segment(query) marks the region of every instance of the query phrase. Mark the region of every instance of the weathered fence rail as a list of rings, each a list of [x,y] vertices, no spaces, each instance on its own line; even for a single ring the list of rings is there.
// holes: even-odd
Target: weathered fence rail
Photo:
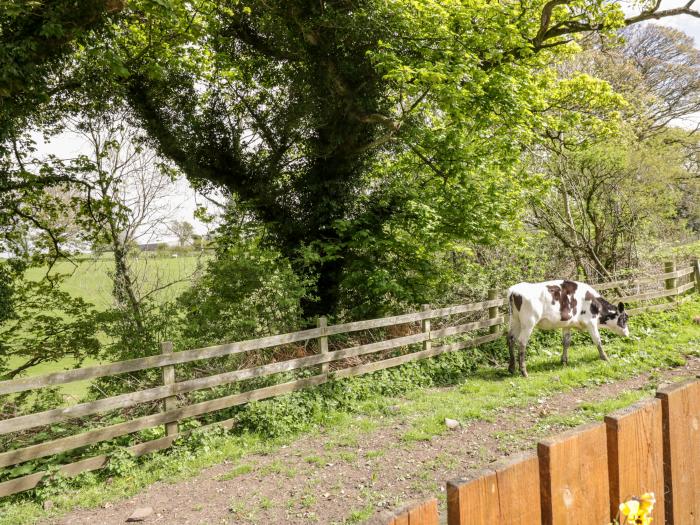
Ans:
[[[425,306],[422,311],[377,319],[329,325],[325,318],[319,318],[318,327],[291,333],[173,353],[171,343],[163,343],[159,355],[0,382],[0,395],[10,395],[51,386],[157,368],[162,370],[163,385],[96,400],[0,420],[0,435],[18,433],[61,422],[153,402],[161,402],[163,411],[40,443],[0,452],[0,467],[7,467],[69,451],[165,424],[166,436],[132,446],[127,449],[137,455],[168,448],[180,434],[177,422],[254,401],[265,399],[322,384],[330,380],[355,376],[480,345],[501,337],[499,326],[506,321],[499,311],[507,301],[493,289],[487,301],[434,309]],[[694,288],[700,289],[700,267],[697,262],[693,266],[677,269],[652,276],[596,285],[599,290],[614,289],[621,295],[620,300],[634,302],[665,298],[677,298]],[[313,354],[181,381],[176,378],[176,365],[224,357],[314,340],[317,352]],[[178,396],[197,391],[311,367],[320,372],[312,376],[177,407]],[[330,350],[329,343],[333,336],[403,325],[421,323],[410,334],[374,342]],[[46,473],[38,472],[0,483],[0,497],[31,489],[41,481]],[[105,454],[62,465],[59,470],[66,476],[101,468],[107,461]],[[402,353],[359,364],[348,363],[347,359],[371,356],[381,352],[401,349]],[[638,306],[629,311],[634,312],[672,307],[677,301]],[[463,313],[483,318],[467,322],[453,318]],[[228,428],[234,424],[231,419],[214,424]],[[405,353],[412,345],[420,345],[418,349]],[[655,283],[658,289],[641,289]]]
[[[644,401],[606,416],[604,423],[592,423],[542,441],[538,444],[537,453],[523,453],[469,477],[447,482],[447,525],[491,525],[495,524],[544,525],[608,525],[615,519],[619,520],[618,505],[632,497],[653,491],[657,500],[653,512],[653,524],[688,525],[700,522],[700,380],[691,380],[658,390],[656,399]],[[392,515],[374,521],[382,525],[394,525]],[[419,525],[437,522],[432,515],[429,522],[416,521]],[[403,508],[400,515],[410,514],[411,509]],[[411,508],[422,508],[426,502]]]

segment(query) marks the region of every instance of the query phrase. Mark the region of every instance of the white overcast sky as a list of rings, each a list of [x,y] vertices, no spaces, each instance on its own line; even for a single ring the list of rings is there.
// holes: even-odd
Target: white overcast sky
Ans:
[[[174,196],[170,198],[168,203],[172,220],[186,220],[193,224],[197,233],[203,234],[207,232],[208,226],[195,219],[193,215],[197,205],[207,204],[206,200],[197,196],[184,177],[177,182],[172,192]],[[53,154],[60,158],[73,157],[88,151],[86,144],[79,136],[64,134],[53,139],[50,144],[43,144],[37,135],[39,145],[38,152],[41,155]],[[700,19],[683,15],[653,22],[669,26],[680,30],[694,38],[696,47],[700,47]],[[682,5],[688,0],[662,0],[662,9],[677,7]],[[148,242],[174,241],[175,237],[165,232]],[[700,122],[700,114],[696,114],[685,125],[691,126],[695,122]],[[625,8],[625,12],[633,12],[636,10],[629,8]]]

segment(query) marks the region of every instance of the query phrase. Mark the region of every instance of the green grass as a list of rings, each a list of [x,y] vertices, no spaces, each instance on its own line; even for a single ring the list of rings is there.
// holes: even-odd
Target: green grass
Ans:
[[[530,378],[510,377],[500,368],[483,368],[454,388],[415,390],[402,399],[377,396],[354,407],[363,417],[336,410],[318,415],[318,423],[305,428],[309,434],[325,432],[329,450],[340,453],[336,448],[358,445],[358,430],[405,422],[409,427],[403,438],[407,447],[415,440],[429,439],[446,431],[444,425],[445,416],[465,422],[470,419],[494,420],[505,413],[496,409],[532,404],[542,398],[577,387],[598,385],[657,369],[669,368],[683,364],[685,355],[700,355],[700,326],[691,319],[700,312],[700,299],[695,298],[673,311],[630,317],[632,337],[627,340],[609,337],[605,344],[612,361],[609,365],[598,360],[597,350],[582,337],[577,337],[570,353],[570,366],[562,367],[558,362],[559,338],[536,340],[532,348],[534,355],[529,360]],[[107,502],[132,496],[161,478],[175,481],[197,475],[202,469],[228,460],[238,462],[253,453],[270,453],[300,435],[272,440],[257,434],[234,435],[221,432],[193,440],[193,445],[142,458],[127,468],[114,467],[119,473],[109,485],[103,483],[104,474],[86,474],[75,480],[44,489],[33,498],[29,495],[19,495],[0,507],[0,525],[20,525],[63,514],[78,506],[85,508],[97,507]],[[651,395],[653,384],[647,390],[623,393],[615,399],[593,404],[583,404],[567,419],[559,416],[540,423],[540,432],[547,424],[551,428],[578,424],[634,402],[644,395]],[[293,476],[293,469],[279,460],[275,460],[258,471],[260,475],[276,473]],[[359,522],[370,514],[371,504],[354,510],[347,519],[348,523]],[[41,506],[41,498],[50,498],[55,505],[46,513]],[[381,457],[381,451],[368,451],[367,456]],[[551,346],[542,346],[542,341],[548,341]]]
[[[65,261],[59,262],[52,268],[51,275],[59,274],[67,276],[61,284],[61,289],[75,297],[79,297],[93,304],[100,310],[108,308],[112,302],[112,282],[108,274],[113,271],[113,261],[106,257],[102,257],[98,259],[86,258],[79,260],[77,264]],[[157,284],[173,282],[174,284],[159,292],[154,295],[156,301],[164,302],[173,299],[189,287],[190,277],[196,269],[199,258],[195,256],[165,257],[156,257],[148,255],[140,257],[132,261],[136,274],[147,289]],[[38,280],[46,274],[47,268],[29,268],[26,274],[29,279]]]
[[[51,275],[66,275],[59,288],[75,297],[79,297],[95,305],[98,310],[104,310],[110,306],[112,301],[112,284],[109,274],[113,268],[113,261],[106,256],[98,259],[84,258],[74,264],[65,261],[59,262],[52,268]],[[134,261],[135,270],[145,285],[146,290],[158,283],[174,282],[174,284],[153,295],[156,301],[164,302],[175,298],[190,286],[190,278],[197,268],[199,259],[195,256],[181,256],[177,258],[146,255]],[[66,358],[58,361],[41,363],[25,371],[26,376],[40,375],[75,368],[75,361],[71,358]],[[61,391],[70,399],[77,400],[84,396],[89,385],[89,381],[82,381],[61,386]],[[26,275],[28,279],[39,280],[46,274],[47,267],[29,268]],[[8,361],[9,367],[20,366],[24,361],[20,358],[13,358]],[[94,360],[86,360],[81,366],[99,364]]]
[[[577,337],[577,343],[569,352],[570,365],[563,368],[559,363],[559,348],[546,349],[528,359],[529,379],[509,375],[496,368],[484,368],[458,388],[445,390],[417,391],[409,395],[409,402],[402,405],[399,411],[410,421],[410,428],[402,438],[407,441],[427,440],[448,431],[444,423],[446,417],[464,422],[473,419],[492,420],[496,408],[518,407],[536,403],[538,399],[566,390],[620,380],[653,369],[682,365],[684,354],[700,354],[700,325],[692,322],[692,316],[698,313],[700,302],[696,299],[673,312],[630,317],[631,338],[609,338],[605,348],[611,358],[610,364],[599,360],[597,349],[591,344],[581,344],[582,337]]]
[[[216,479],[220,481],[224,481],[231,480],[248,473],[252,472],[253,468],[250,464],[242,464],[235,467],[228,472],[217,477]]]
[[[686,244],[663,248],[655,254],[657,258],[700,258],[700,240]]]

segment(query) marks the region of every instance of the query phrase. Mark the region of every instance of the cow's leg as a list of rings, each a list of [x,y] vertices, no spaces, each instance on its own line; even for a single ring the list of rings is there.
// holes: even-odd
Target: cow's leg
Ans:
[[[519,347],[519,368],[521,373],[523,377],[528,377],[526,365],[526,349],[529,339],[534,327],[521,326],[521,330],[518,337]]]
[[[512,330],[509,332],[507,340],[508,341],[509,357],[509,363],[508,370],[510,374],[514,374],[515,372],[516,361],[515,356],[515,343],[517,336]]]
[[[507,340],[508,341],[509,357],[509,365],[508,369],[510,374],[514,374],[516,370],[516,361],[515,346],[516,342],[519,338],[520,330],[519,323],[513,318],[511,318],[511,322]]]
[[[588,328],[589,333],[593,341],[596,345],[598,349],[600,359],[605,361],[609,361],[608,357],[603,349],[601,341],[600,334],[598,328],[595,324],[590,324]]]
[[[568,365],[568,350],[570,345],[571,337],[571,330],[565,327],[562,331],[563,337],[563,349],[561,359],[561,363],[564,365]]]

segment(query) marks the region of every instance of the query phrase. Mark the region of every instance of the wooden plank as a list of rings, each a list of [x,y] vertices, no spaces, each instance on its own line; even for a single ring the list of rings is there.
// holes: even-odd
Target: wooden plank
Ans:
[[[604,423],[593,423],[543,441],[538,444],[541,487],[541,502],[542,524],[547,525],[608,525],[610,521],[609,489],[606,427]]]
[[[493,319],[498,317],[498,307],[492,307],[488,309],[488,315],[489,319]],[[497,289],[490,289],[488,292],[488,300],[492,300],[497,298],[499,293]],[[494,325],[490,327],[490,333],[497,333],[498,329],[497,326]]]
[[[439,525],[439,515],[437,498],[418,503],[409,503],[394,511],[385,511],[375,516],[367,522],[367,525]]]
[[[497,317],[497,318],[467,323],[445,328],[438,330],[434,330],[430,332],[430,339],[436,339],[464,333],[472,330],[500,325],[504,322],[504,317]]]
[[[162,368],[163,385],[171,385],[175,383],[175,369],[173,365],[167,365]],[[173,396],[165,397],[163,409],[166,412],[177,408],[177,397]],[[165,424],[166,435],[174,435],[179,432],[177,420],[174,422],[170,422]],[[162,354],[172,354],[173,350],[173,346],[172,342],[162,342],[160,346]]]
[[[323,383],[320,379],[326,377],[322,375],[273,386],[203,402],[163,413],[147,416],[55,440],[0,454],[0,467],[16,464],[33,459],[44,457],[84,446],[180,419],[201,415],[206,413],[256,400],[264,399]],[[434,347],[429,351],[416,352],[376,362],[350,367],[333,372],[331,376],[337,379],[359,375],[400,365],[409,362],[436,356],[443,353],[457,351],[489,342],[499,338],[500,334],[494,334],[467,341]]]
[[[616,297],[609,300],[615,303],[619,301],[626,302],[634,302],[654,299],[673,296],[678,295],[682,293],[680,288],[672,288],[674,289],[669,289],[647,292],[630,296]]]
[[[439,521],[438,503],[436,499],[432,499],[411,508],[408,513],[408,525],[438,525]]]
[[[270,364],[252,368],[243,369],[143,390],[79,404],[26,415],[0,421],[0,434],[20,431],[44,425],[117,409],[131,407],[145,402],[154,401],[184,393],[217,386],[247,379],[263,377],[278,373],[363,355],[457,334],[478,328],[486,327],[503,320],[498,318],[459,325],[427,333],[420,333],[340,350]]]
[[[695,259],[692,266],[693,272],[693,277],[695,284],[695,289],[696,293],[700,293],[700,259]]]
[[[682,277],[693,272],[692,266],[680,269],[673,272],[657,274],[652,276],[639,278],[634,278],[615,281],[604,282],[590,285],[598,291],[625,286],[631,286],[639,284],[648,284],[674,277]]]
[[[169,365],[180,364],[272,347],[315,338],[322,335],[329,336],[349,332],[382,327],[433,318],[476,311],[505,304],[505,299],[500,298],[494,300],[437,309],[370,320],[335,325],[325,328],[315,328],[296,332],[198,349],[176,352],[170,355],[159,355],[100,365],[5,381],[0,381],[0,395],[25,391],[32,389],[113,375]]]
[[[145,402],[158,400],[179,394],[217,386],[247,379],[262,377],[309,366],[367,354],[420,342],[429,338],[430,334],[421,333],[331,352],[278,362],[253,368],[243,369],[153,388],[66,407],[59,408],[0,421],[0,434],[20,431],[73,418],[81,417],[111,410],[134,406]]]
[[[666,289],[670,290],[677,288],[677,279],[675,276],[673,277],[666,278],[664,284]],[[675,265],[675,261],[666,261],[664,264],[665,269],[665,273],[669,274],[670,273],[675,273],[676,269]]]
[[[645,312],[658,311],[663,311],[671,309],[679,305],[679,301],[674,301],[676,302],[658,304],[639,307],[631,309],[626,309],[627,314],[632,314]]]
[[[170,447],[178,437],[188,435],[193,432],[215,427],[230,429],[235,425],[235,418],[210,424],[176,435],[167,436],[132,446],[125,449],[137,457],[143,455]],[[6,496],[32,489],[37,486],[47,473],[42,471],[22,477],[0,483],[0,497]],[[65,476],[71,477],[87,471],[97,470],[105,466],[109,459],[109,455],[101,455],[60,466],[59,472]]]
[[[523,453],[496,464],[494,467],[481,471],[473,476],[449,481],[447,487],[448,525],[480,525],[502,523],[525,525],[541,525],[539,466],[538,457],[532,453]]]
[[[694,288],[695,288],[695,282],[691,281],[677,288],[678,294],[681,294]]]
[[[662,402],[663,424],[665,491],[665,513],[667,524],[690,525],[700,523],[700,382],[694,379],[681,383],[658,389],[657,396]]]
[[[400,315],[371,320],[353,322],[329,326],[326,334],[331,335],[383,327],[411,322],[421,321],[425,319],[432,319],[440,317],[477,311],[496,306],[501,306],[506,304],[506,300],[502,298],[494,300],[455,306]]]
[[[159,355],[135,359],[108,364],[63,371],[42,375],[4,381],[0,381],[0,395],[19,392],[47,386],[59,385],[76,381],[96,378],[169,365],[180,364],[272,347],[310,339],[319,336],[322,332],[317,328],[308,330],[198,349],[176,352],[170,355]]]
[[[421,328],[424,333],[430,333],[431,329],[431,319],[426,319],[422,321]],[[430,338],[423,342],[423,350],[430,350],[432,345]],[[431,310],[428,304],[424,304],[422,309],[425,311]]]
[[[323,354],[328,353],[329,349],[328,344],[328,337],[322,334],[319,338],[319,351]],[[317,319],[317,326],[323,333],[327,327],[327,318],[324,316],[322,316]],[[328,373],[330,364],[325,363],[321,365],[321,373]]]
[[[664,525],[664,475],[662,419],[662,408],[660,399],[653,399],[636,404],[605,417],[607,433],[610,491],[610,508],[611,516],[616,517],[618,513],[618,505],[632,496],[640,496],[647,492],[654,492],[657,501],[653,513],[655,524]]]
[[[491,334],[480,337],[467,341],[449,344],[433,347],[428,351],[420,351],[392,358],[361,365],[354,366],[332,372],[335,378],[341,378],[355,376],[396,366],[406,363],[436,356],[444,353],[462,350],[471,347],[480,345],[500,338],[502,334]]]

